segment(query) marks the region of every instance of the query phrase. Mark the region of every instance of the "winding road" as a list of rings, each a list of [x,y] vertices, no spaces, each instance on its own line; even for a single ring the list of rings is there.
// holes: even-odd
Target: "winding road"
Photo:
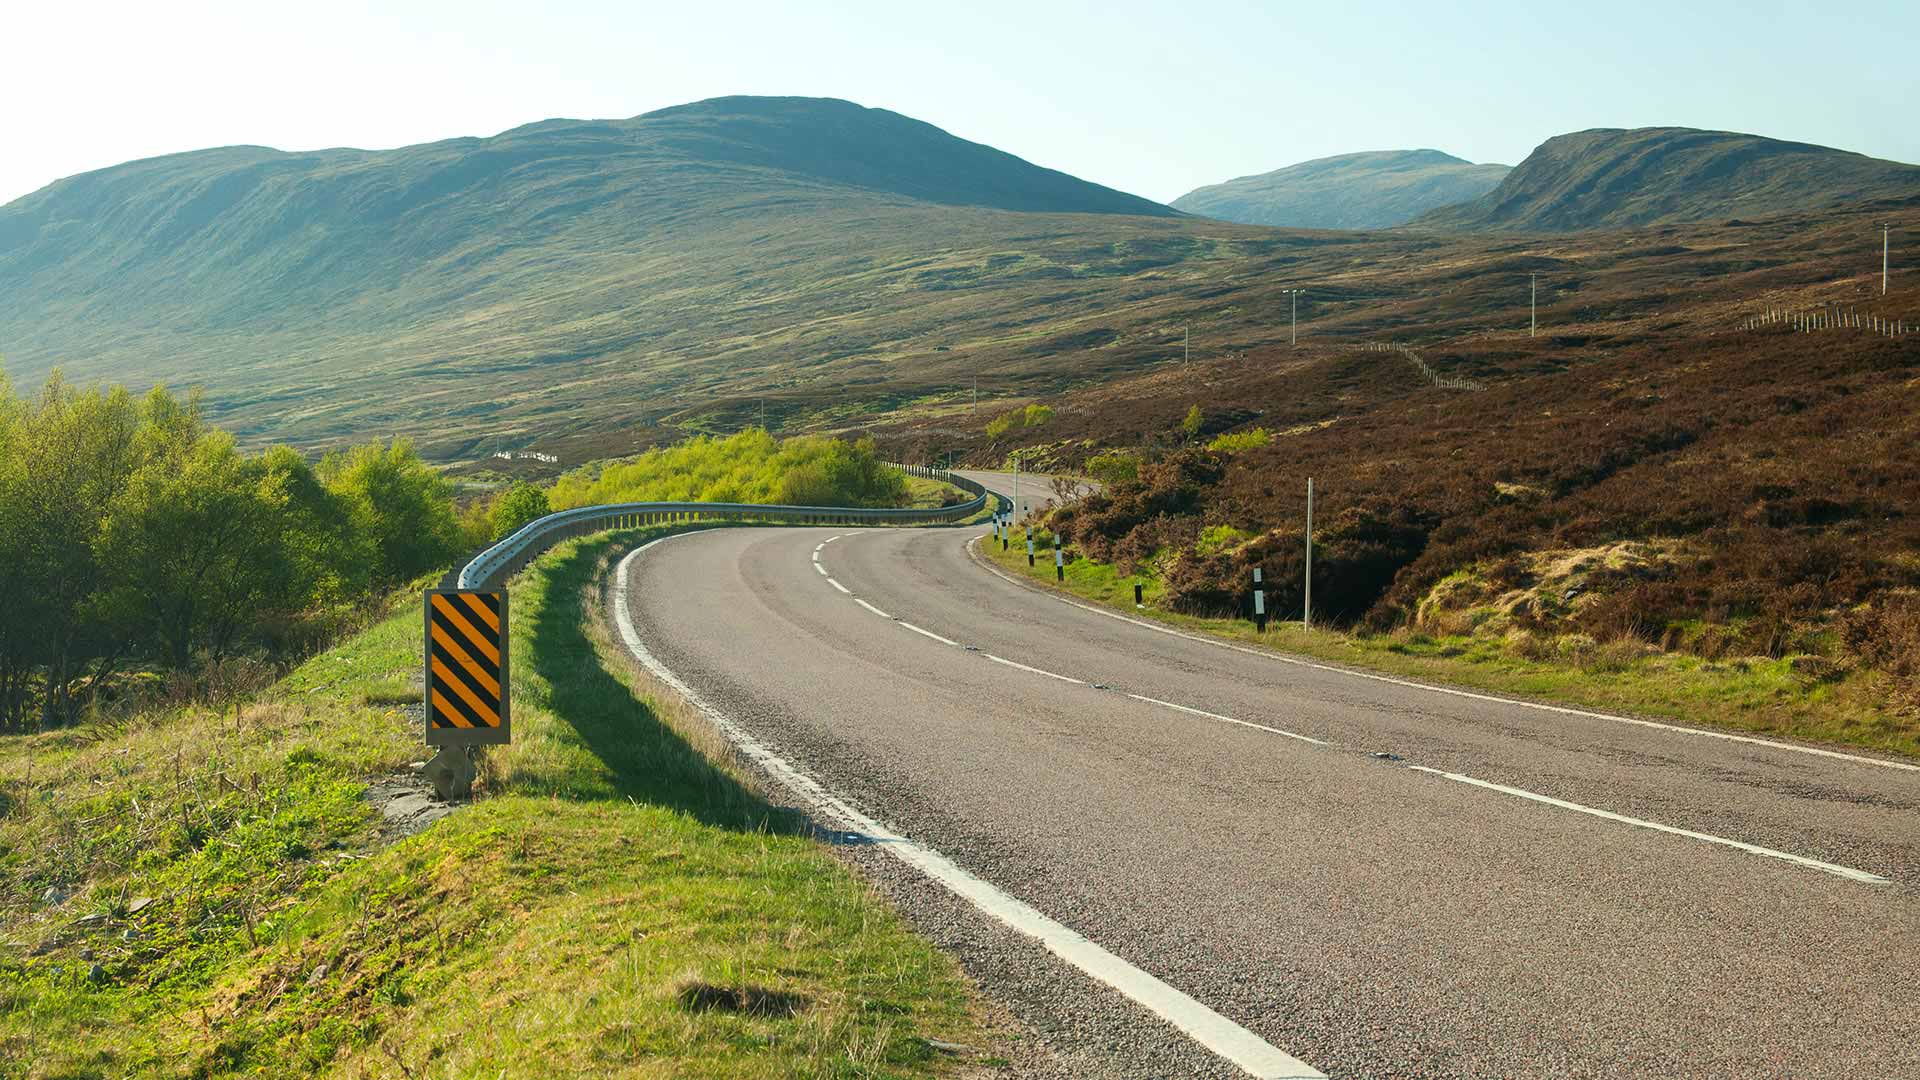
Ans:
[[[1920,771],[1911,764],[1448,691],[1208,642],[1076,603],[1005,577],[970,550],[986,529],[736,528],[680,535],[638,549],[620,566],[620,630],[643,661],[695,698],[799,804],[846,835],[882,887],[1046,1044],[1037,1076],[1920,1078]],[[1005,492],[1006,477],[969,474]]]

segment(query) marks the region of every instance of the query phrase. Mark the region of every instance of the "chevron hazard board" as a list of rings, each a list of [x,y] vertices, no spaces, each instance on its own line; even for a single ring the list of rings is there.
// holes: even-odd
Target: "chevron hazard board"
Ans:
[[[502,590],[428,589],[424,606],[424,691],[426,744],[436,746],[510,742],[508,679],[508,594]]]

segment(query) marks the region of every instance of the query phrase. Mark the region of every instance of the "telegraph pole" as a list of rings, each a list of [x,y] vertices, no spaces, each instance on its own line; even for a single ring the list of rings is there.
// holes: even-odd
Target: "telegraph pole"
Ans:
[[[1887,295],[1888,289],[1888,259],[1890,227],[1890,223],[1883,223],[1883,296]]]
[[[1183,326],[1183,366],[1190,361],[1190,326]]]
[[[1297,346],[1298,304],[1298,297],[1305,290],[1297,288],[1282,290],[1291,295],[1291,317],[1290,346]]]
[[[1530,273],[1531,286],[1530,291],[1530,338],[1535,337],[1537,330],[1537,273]]]

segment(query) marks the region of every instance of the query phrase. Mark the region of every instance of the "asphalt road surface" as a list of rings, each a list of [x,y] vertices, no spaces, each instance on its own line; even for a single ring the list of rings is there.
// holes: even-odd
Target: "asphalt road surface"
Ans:
[[[985,529],[762,529],[689,533],[641,549],[625,564],[626,635],[763,756],[802,804],[871,845],[859,855],[889,893],[1047,1044],[1035,1074],[1073,1076],[1588,1077],[1920,1077],[1920,770],[1896,763],[1446,692],[1208,644],[1082,607],[1000,576],[968,551]]]

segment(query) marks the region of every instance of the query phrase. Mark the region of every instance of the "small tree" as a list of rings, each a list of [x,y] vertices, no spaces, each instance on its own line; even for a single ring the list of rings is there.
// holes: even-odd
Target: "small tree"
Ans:
[[[1198,436],[1204,423],[1204,418],[1201,410],[1197,404],[1191,406],[1180,425],[1180,429],[1189,441]]]
[[[526,481],[517,481],[495,498],[489,514],[494,539],[504,538],[529,523],[552,512],[545,489]]]

